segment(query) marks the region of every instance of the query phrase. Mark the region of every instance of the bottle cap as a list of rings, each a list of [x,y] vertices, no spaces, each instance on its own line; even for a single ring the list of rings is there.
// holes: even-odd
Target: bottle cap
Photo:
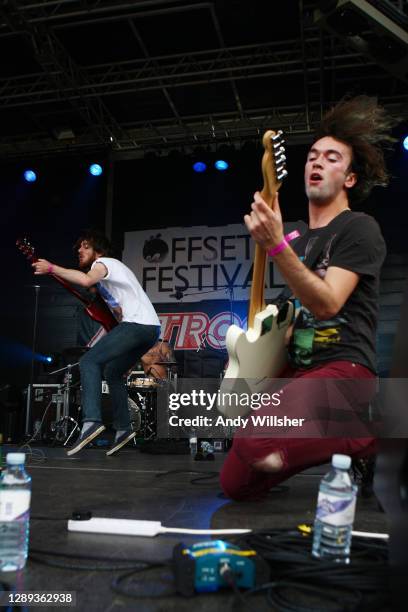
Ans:
[[[332,466],[339,469],[347,470],[350,468],[351,464],[351,457],[347,455],[339,454],[334,454],[332,457]]]
[[[6,458],[6,460],[7,464],[12,465],[21,465],[25,463],[25,453],[7,453]]]

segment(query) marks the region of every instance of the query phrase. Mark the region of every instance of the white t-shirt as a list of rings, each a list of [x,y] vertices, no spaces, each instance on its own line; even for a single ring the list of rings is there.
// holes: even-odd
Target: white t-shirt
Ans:
[[[154,308],[133,272],[125,265],[115,258],[101,257],[94,261],[91,268],[97,263],[103,263],[107,270],[107,275],[100,280],[96,285],[100,294],[107,304],[119,322],[133,322],[148,325],[155,325],[160,326],[160,322]]]

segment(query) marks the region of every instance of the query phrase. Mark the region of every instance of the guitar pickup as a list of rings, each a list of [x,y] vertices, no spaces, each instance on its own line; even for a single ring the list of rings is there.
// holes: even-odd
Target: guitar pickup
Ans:
[[[285,302],[282,307],[279,308],[278,316],[277,319],[277,323],[278,327],[281,327],[282,325],[286,320],[288,312],[289,307],[289,303]]]

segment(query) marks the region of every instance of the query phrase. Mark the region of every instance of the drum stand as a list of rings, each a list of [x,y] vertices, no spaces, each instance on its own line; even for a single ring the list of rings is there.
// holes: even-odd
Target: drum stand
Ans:
[[[54,424],[55,434],[55,440],[59,442],[64,442],[62,446],[66,446],[71,438],[75,431],[79,430],[79,422],[69,415],[70,400],[70,396],[72,376],[71,372],[72,368],[78,366],[80,362],[77,362],[66,366],[49,373],[51,375],[66,371],[64,378],[63,397],[63,404],[62,417]],[[71,422],[74,426],[68,436],[68,426]],[[79,412],[81,408],[79,406],[78,411]]]

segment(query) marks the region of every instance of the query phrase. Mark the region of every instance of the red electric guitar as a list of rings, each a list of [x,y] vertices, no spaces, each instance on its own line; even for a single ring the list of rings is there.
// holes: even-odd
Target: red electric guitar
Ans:
[[[84,296],[73,287],[66,281],[60,277],[54,274],[50,274],[55,280],[75,296],[79,300],[83,303],[87,314],[94,320],[100,323],[105,329],[108,332],[114,328],[118,323],[104,301],[99,297],[94,301]],[[39,260],[35,253],[35,249],[26,238],[16,240],[16,247],[26,256],[28,260],[34,263]]]

